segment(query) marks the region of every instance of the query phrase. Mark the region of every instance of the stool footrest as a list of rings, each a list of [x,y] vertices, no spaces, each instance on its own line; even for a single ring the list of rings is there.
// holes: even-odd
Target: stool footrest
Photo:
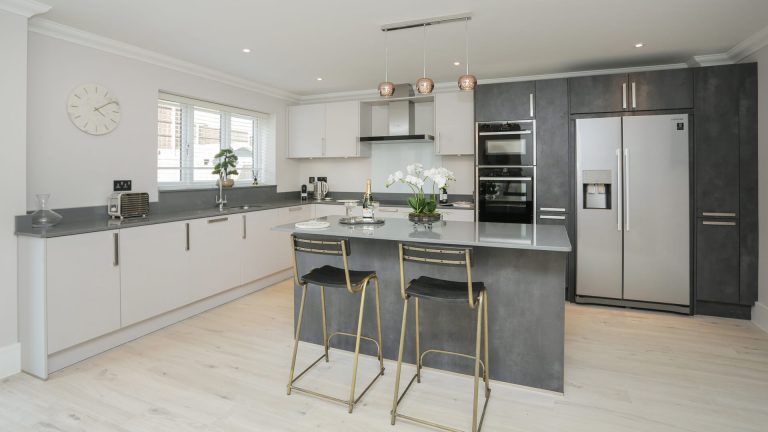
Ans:
[[[429,353],[434,353],[448,355],[452,355],[461,357],[469,359],[475,361],[475,356],[470,355],[462,353],[436,349],[431,349],[423,352],[422,353],[419,360],[419,364],[423,366],[423,360],[425,355]],[[483,375],[480,376],[485,376],[485,365],[481,358],[479,362],[483,370]]]
[[[345,336],[355,338],[358,336],[355,334],[344,332],[334,332],[329,335],[327,343],[330,348],[330,343],[332,338],[337,335],[341,336]],[[381,350],[379,344],[375,339],[361,335],[360,338],[362,340],[366,340],[372,342],[376,345],[377,349],[377,352],[381,352]]]

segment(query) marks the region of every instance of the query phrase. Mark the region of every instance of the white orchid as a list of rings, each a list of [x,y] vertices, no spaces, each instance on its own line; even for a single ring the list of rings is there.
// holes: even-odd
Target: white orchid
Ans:
[[[436,190],[446,187],[449,181],[455,180],[454,173],[444,167],[424,169],[423,165],[419,163],[414,163],[406,167],[407,176],[401,171],[397,171],[387,177],[386,187],[390,187],[394,183],[399,182],[408,185],[415,195],[408,200],[415,213],[434,213],[437,206],[436,195]],[[432,180],[432,187],[431,198],[427,199],[424,192],[424,187],[428,180]]]

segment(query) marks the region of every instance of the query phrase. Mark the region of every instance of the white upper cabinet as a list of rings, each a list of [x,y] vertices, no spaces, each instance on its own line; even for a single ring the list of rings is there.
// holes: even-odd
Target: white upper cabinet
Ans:
[[[289,153],[291,158],[348,157],[366,157],[370,155],[370,145],[359,143],[360,127],[360,101],[346,101],[323,104],[299,105],[289,107]]]
[[[315,105],[298,105],[289,107],[289,117],[288,121],[289,127],[289,155],[293,158],[310,158],[323,156],[325,132],[325,104],[317,104]]]
[[[475,140],[474,131],[474,98],[473,92],[460,92],[439,93],[435,94],[435,152],[440,155],[474,155]]]

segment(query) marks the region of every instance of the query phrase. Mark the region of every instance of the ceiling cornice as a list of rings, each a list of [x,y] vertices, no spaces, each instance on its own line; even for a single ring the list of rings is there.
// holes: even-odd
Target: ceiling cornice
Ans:
[[[42,18],[35,18],[30,20],[29,31],[117,55],[204,78],[247,90],[256,92],[291,102],[297,102],[301,99],[298,95],[226,73],[122,42],[94,34]]]
[[[694,56],[689,59],[687,63],[690,67],[698,67],[722,65],[727,64],[731,64],[735,63],[733,59],[726,53],[718,53],[720,54],[715,54]]]
[[[511,82],[533,81],[551,79],[613,74],[651,71],[658,70],[679,69],[688,67],[689,65],[685,63],[670,64],[622,68],[592,70],[561,73],[498,78],[490,79],[482,79],[478,80],[478,84],[489,84]],[[378,98],[378,91],[373,87],[372,89],[353,91],[301,96],[300,103],[305,104],[305,103],[326,102],[374,98]],[[457,82],[441,82],[435,84],[434,93],[438,93],[458,91]]]
[[[764,47],[768,45],[768,26],[762,29],[738,44],[728,51],[727,54],[733,62],[739,62]]]
[[[0,10],[3,10],[29,18],[35,15],[44,13],[50,10],[52,6],[33,0],[0,0]]]

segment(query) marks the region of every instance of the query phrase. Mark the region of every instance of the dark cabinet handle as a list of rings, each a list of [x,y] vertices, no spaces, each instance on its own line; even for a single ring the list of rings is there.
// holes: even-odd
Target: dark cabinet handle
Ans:
[[[210,219],[206,222],[209,224],[215,223],[224,222],[228,220],[228,217],[224,217],[222,218]]]
[[[243,232],[242,239],[247,239],[247,230],[246,215],[242,215],[242,219],[243,225],[242,223]]]
[[[190,249],[190,225],[191,224],[187,223],[185,225],[185,234],[186,238],[185,251],[189,251]]]

